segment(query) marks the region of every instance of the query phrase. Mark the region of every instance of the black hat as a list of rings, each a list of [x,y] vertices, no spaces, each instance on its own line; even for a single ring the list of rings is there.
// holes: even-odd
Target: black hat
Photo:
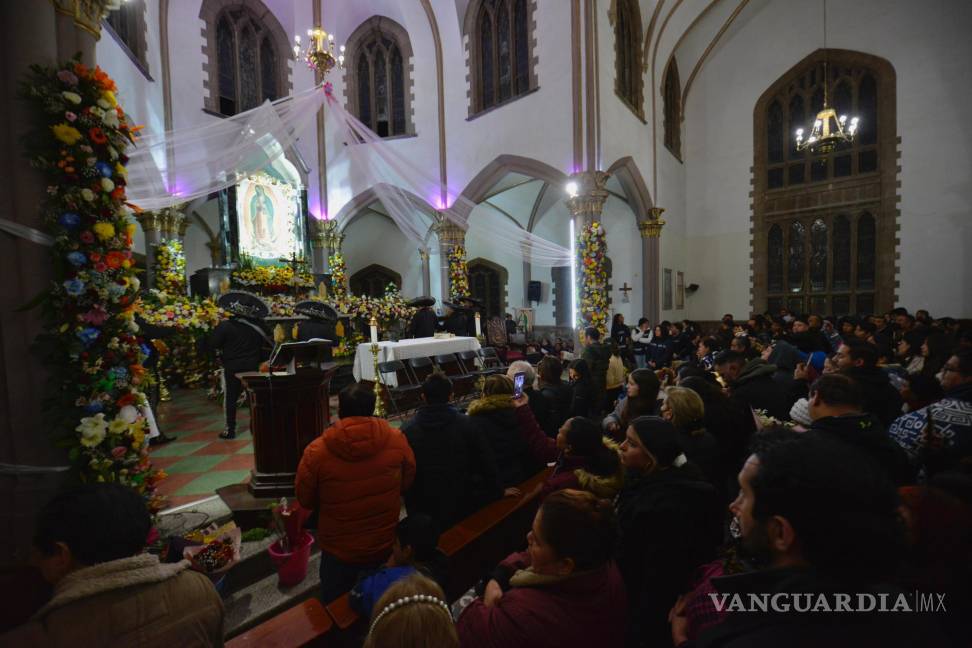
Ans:
[[[683,454],[675,427],[669,421],[657,416],[641,416],[634,419],[631,424],[641,443],[653,456],[661,466],[666,467],[675,464],[678,457]]]
[[[409,302],[407,306],[419,308],[426,307],[431,307],[436,303],[436,299],[432,297],[428,296],[421,296],[415,298]]]
[[[270,307],[258,296],[249,292],[239,291],[230,291],[220,296],[217,301],[217,305],[225,310],[237,315],[259,319],[266,318],[270,313]]]
[[[464,311],[468,309],[458,304],[451,302],[447,301],[443,301],[443,306],[447,307],[455,311]]]
[[[467,296],[459,298],[459,302],[464,302],[472,306],[481,308],[485,308],[485,304],[481,301],[477,299],[470,297]]]
[[[338,313],[332,306],[315,300],[306,300],[296,304],[294,308],[296,313],[315,319],[327,321],[336,321],[338,318]]]

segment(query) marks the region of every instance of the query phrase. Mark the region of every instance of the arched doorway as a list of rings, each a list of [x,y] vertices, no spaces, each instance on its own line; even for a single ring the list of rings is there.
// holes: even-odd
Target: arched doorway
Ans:
[[[361,296],[380,297],[384,295],[389,284],[394,284],[400,291],[402,284],[402,279],[400,274],[384,266],[377,264],[372,264],[353,274],[350,279],[350,289],[352,294]]]
[[[505,313],[506,307],[508,272],[504,267],[480,258],[467,262],[470,293],[472,297],[479,300],[485,304],[484,312],[487,317],[491,317],[495,315],[502,317]]]

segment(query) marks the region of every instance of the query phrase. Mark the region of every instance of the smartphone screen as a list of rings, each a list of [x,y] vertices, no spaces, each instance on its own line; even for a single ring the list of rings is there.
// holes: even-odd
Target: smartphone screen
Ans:
[[[521,397],[523,393],[524,382],[525,378],[525,373],[519,372],[514,375],[513,386],[513,398],[517,399]]]

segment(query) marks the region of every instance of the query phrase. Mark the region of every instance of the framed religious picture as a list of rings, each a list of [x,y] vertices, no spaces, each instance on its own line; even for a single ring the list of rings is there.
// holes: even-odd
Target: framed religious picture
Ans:
[[[671,310],[673,306],[673,301],[672,270],[666,268],[664,271],[663,294],[663,299],[662,310]]]
[[[239,252],[257,259],[275,260],[289,257],[302,248],[301,224],[298,192],[296,188],[266,173],[262,172],[241,180],[236,189],[236,209]]]
[[[684,281],[684,273],[679,270],[676,274],[675,308],[679,310],[684,309],[685,292]]]

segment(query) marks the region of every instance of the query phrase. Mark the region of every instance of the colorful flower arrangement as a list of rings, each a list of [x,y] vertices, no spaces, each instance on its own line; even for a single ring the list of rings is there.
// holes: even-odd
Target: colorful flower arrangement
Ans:
[[[348,297],[347,266],[342,253],[338,251],[329,256],[330,279],[331,285],[331,298],[338,302]]]
[[[579,261],[581,266],[580,301],[580,314],[584,326],[592,326],[598,329],[604,337],[607,332],[608,302],[607,284],[608,280],[605,260],[606,250],[606,234],[602,225],[596,221],[583,228],[580,233]]]
[[[299,272],[295,282],[294,272],[291,266],[259,265],[248,268],[241,268],[233,271],[231,276],[233,284],[248,290],[265,294],[277,294],[291,291],[295,288],[310,289],[314,287],[312,274]]]
[[[449,281],[450,289],[450,299],[455,301],[463,297],[469,297],[468,272],[466,258],[466,251],[463,245],[457,245],[448,254]]]
[[[55,68],[33,65],[21,92],[34,106],[35,128],[25,140],[32,165],[47,176],[47,193],[41,207],[46,228],[55,240],[52,248],[54,281],[44,303],[44,328],[36,342],[51,373],[50,397],[45,407],[57,443],[67,449],[78,479],[87,482],[112,482],[126,484],[141,494],[154,511],[164,504],[155,487],[166,474],[151,467],[145,438],[149,428],[142,409],[147,401],[141,389],[149,379],[142,364],[146,356],[134,318],[139,285],[132,256],[132,237],[136,228],[125,202],[127,148],[134,140],[136,131],[115,99],[116,85],[103,70],[82,65],[79,57]]]
[[[153,290],[147,292],[139,301],[137,307],[139,314],[146,322],[157,326],[196,331],[206,333],[229,315],[217,306],[214,299],[191,299],[183,294],[172,294],[163,290]]]
[[[411,320],[417,309],[409,306],[396,285],[390,283],[386,288],[385,295],[380,298],[365,296],[350,296],[343,300],[337,301],[335,305],[340,312],[347,313],[353,318],[360,318],[368,322],[372,316],[378,320],[380,331],[390,331]]]
[[[186,264],[183,246],[179,240],[173,239],[161,243],[157,246],[155,265],[157,274],[156,281],[159,289],[171,295],[184,295],[187,291]]]

